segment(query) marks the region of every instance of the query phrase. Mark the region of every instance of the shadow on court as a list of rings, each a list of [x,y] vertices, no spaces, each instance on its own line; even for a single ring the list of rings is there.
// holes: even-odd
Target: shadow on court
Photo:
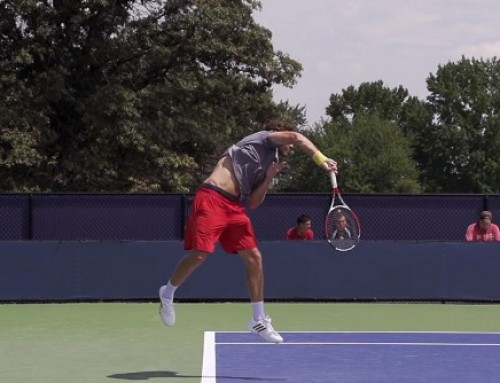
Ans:
[[[199,375],[195,376],[191,375],[180,375],[176,372],[172,371],[145,371],[141,372],[119,373],[106,376],[109,378],[125,380],[147,380],[157,378],[203,378]],[[229,376],[217,376],[218,381],[240,380],[255,381],[286,381],[286,378],[277,378],[255,377]]]

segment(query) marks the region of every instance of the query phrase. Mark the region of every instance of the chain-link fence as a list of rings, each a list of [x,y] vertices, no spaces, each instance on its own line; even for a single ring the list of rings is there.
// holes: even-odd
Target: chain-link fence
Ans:
[[[1,194],[0,199],[0,240],[75,241],[168,241],[182,239],[185,225],[193,195],[186,194]],[[383,194],[344,194],[344,200],[359,216],[361,224],[361,239],[377,241],[463,241],[467,225],[475,221],[482,210],[492,210],[494,222],[500,215],[500,195],[417,195]],[[259,240],[284,240],[287,229],[296,225],[296,218],[303,213],[311,215],[315,239],[324,239],[324,220],[330,204],[330,194],[270,194],[259,208],[248,211]]]

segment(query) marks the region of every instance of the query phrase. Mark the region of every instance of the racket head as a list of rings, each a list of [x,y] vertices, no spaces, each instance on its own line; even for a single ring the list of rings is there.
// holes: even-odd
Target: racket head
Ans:
[[[348,251],[353,249],[359,243],[361,231],[358,217],[356,215],[346,204],[340,205],[332,206],[326,217],[325,224],[325,233],[327,241],[338,251]]]

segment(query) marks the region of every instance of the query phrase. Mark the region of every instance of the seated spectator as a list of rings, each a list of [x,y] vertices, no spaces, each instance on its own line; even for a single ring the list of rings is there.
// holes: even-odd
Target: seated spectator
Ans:
[[[484,211],[480,213],[480,217],[478,221],[468,226],[465,236],[467,241],[478,241],[483,242],[496,241],[500,241],[500,231],[498,225],[492,223],[492,213],[489,211]]]
[[[337,219],[336,223],[336,227],[332,234],[332,239],[337,240],[351,239],[351,232],[348,225],[345,215],[341,214]]]
[[[314,240],[314,233],[311,227],[312,218],[304,213],[297,218],[297,226],[291,228],[287,230],[286,237],[287,240]]]

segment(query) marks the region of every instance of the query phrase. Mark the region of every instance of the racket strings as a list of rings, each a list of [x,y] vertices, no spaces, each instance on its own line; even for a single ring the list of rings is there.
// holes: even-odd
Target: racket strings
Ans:
[[[360,229],[358,221],[355,215],[348,207],[342,206],[337,206],[328,214],[326,222],[326,238],[337,250],[348,250],[353,248],[358,243],[360,234]]]

